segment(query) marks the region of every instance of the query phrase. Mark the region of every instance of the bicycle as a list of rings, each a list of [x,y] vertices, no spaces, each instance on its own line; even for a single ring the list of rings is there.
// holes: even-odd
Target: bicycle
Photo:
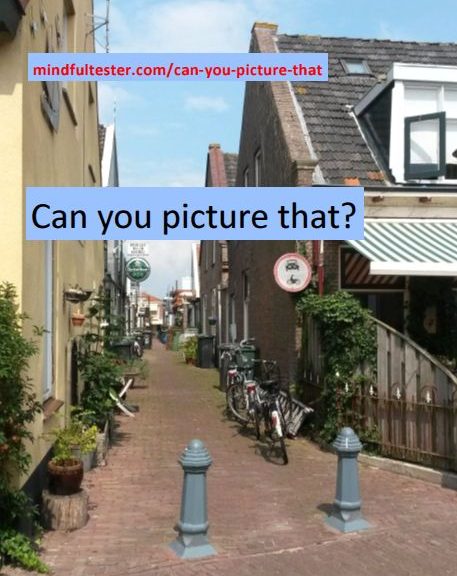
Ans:
[[[257,360],[255,363],[257,375],[254,385],[251,385],[251,396],[254,404],[253,411],[253,417],[255,425],[257,441],[260,439],[260,423],[263,421],[265,433],[271,440],[274,443],[278,442],[279,444],[284,465],[288,464],[288,456],[285,442],[285,438],[287,434],[287,424],[283,404],[290,402],[290,395],[281,391],[281,379],[279,369],[277,362],[273,361]]]
[[[279,401],[280,391],[280,383],[276,380],[268,380],[259,383],[260,391],[259,395],[260,401],[257,407],[256,411],[259,415],[258,419],[259,423],[256,422],[256,431],[257,439],[260,439],[260,421],[264,421],[265,434],[269,436],[274,445],[277,441],[280,447],[282,458],[284,465],[288,465],[288,455],[285,440],[287,433],[287,425],[281,405]]]
[[[233,414],[236,419],[243,424],[247,424],[250,421],[252,413],[251,403],[246,385],[253,378],[253,368],[251,363],[246,359],[242,353],[242,346],[254,340],[243,340],[239,345],[235,344],[225,348],[221,356],[221,363],[225,360],[229,360],[227,373],[226,394],[226,405],[228,412]]]

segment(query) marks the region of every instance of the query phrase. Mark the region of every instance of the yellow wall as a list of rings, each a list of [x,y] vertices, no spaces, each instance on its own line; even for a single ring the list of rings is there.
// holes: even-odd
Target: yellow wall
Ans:
[[[22,85],[21,52],[22,36],[19,31],[14,41],[0,45],[0,116],[1,120],[0,141],[0,187],[2,203],[0,214],[0,281],[10,280],[20,291],[22,284],[22,221],[21,217],[22,203],[22,198],[19,192],[22,187],[23,177],[22,172],[23,158],[20,152],[22,144]]]
[[[45,242],[25,241],[24,218],[26,186],[101,186],[98,133],[97,88],[93,83],[90,92],[88,83],[68,83],[66,86],[72,106],[67,105],[60,86],[60,114],[58,131],[54,131],[48,124],[41,107],[42,82],[27,82],[27,52],[45,52],[48,39],[57,48],[57,30],[63,31],[65,0],[46,0],[46,20],[41,17],[39,1],[31,0],[14,41],[0,45],[0,116],[2,120],[0,163],[0,180],[2,188],[2,210],[0,214],[0,258],[2,263],[0,278],[14,283],[18,289],[21,307],[32,319],[25,328],[26,336],[32,336],[31,325],[45,326],[45,277],[44,272]],[[70,400],[70,373],[69,354],[72,338],[81,334],[82,329],[73,327],[70,318],[75,305],[65,302],[63,296],[64,289],[77,284],[84,288],[96,289],[103,280],[103,242],[62,241],[53,243],[54,270],[53,301],[54,397],[66,403],[57,414],[44,422],[43,416],[38,417],[34,426],[35,441],[31,447],[33,462],[31,470],[40,462],[49,447],[49,442],[42,437],[43,432],[48,432],[67,416]],[[91,25],[87,15],[93,13],[92,0],[74,0],[75,15],[69,15],[66,41],[69,51],[93,51],[93,36],[87,34]],[[43,373],[43,350],[44,340],[40,339],[40,354],[31,362],[30,373],[39,399],[42,399]],[[94,182],[89,166],[95,176]]]

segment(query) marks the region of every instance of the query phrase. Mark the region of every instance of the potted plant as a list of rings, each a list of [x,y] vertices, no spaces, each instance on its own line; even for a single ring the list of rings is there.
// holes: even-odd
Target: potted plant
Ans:
[[[82,460],[74,456],[73,452],[74,442],[74,433],[68,426],[57,430],[52,433],[55,438],[55,443],[53,449],[53,457],[48,463],[48,472],[50,479],[50,492],[57,495],[69,495],[77,493],[80,489],[84,473]]]
[[[197,359],[198,339],[196,336],[192,336],[185,341],[184,346],[184,350],[185,360],[187,364],[191,364],[195,365]]]
[[[85,320],[86,319],[84,314],[83,314],[79,311],[72,313],[71,320],[73,326],[81,326],[84,324]]]
[[[97,435],[98,431],[97,426],[92,423],[92,414],[87,411],[81,411],[77,412],[73,411],[72,418],[69,428],[69,432],[73,456],[82,460],[83,464],[84,472],[88,471],[94,466],[97,441]]]

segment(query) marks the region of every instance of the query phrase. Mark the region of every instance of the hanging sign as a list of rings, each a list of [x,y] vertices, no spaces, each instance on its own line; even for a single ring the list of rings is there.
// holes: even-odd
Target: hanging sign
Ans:
[[[146,280],[150,275],[151,267],[148,261],[143,258],[130,258],[126,263],[126,274],[128,278],[134,282],[142,282]]]

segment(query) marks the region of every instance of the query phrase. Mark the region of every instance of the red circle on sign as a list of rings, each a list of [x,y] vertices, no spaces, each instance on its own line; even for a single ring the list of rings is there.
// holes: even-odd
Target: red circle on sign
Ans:
[[[311,266],[304,256],[298,253],[287,253],[278,258],[274,266],[274,275],[276,283],[285,291],[294,293],[304,290],[309,284],[311,280],[312,274]]]

